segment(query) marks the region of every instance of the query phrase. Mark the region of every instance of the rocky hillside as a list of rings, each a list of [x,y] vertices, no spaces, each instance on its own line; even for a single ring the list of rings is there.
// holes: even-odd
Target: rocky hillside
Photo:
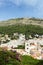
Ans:
[[[6,21],[2,21],[2,23],[0,20],[0,26],[5,26],[18,24],[24,24],[29,25],[27,24],[38,25],[43,26],[43,19],[40,19],[36,18],[38,19],[34,18],[17,18],[15,19],[10,19]]]

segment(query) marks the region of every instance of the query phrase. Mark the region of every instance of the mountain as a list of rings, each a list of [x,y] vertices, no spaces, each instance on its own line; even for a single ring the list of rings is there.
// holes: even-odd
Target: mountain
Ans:
[[[24,24],[29,25],[27,24],[38,25],[43,26],[43,19],[33,18],[35,17],[31,18],[22,18],[10,19],[6,21],[0,21],[0,26],[6,26],[18,24]]]

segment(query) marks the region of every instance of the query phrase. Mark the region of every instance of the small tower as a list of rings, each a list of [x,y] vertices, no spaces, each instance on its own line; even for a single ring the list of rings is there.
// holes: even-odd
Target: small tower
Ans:
[[[25,45],[25,52],[29,53],[30,55],[30,47],[29,49],[30,45],[30,44],[28,40],[26,40]]]

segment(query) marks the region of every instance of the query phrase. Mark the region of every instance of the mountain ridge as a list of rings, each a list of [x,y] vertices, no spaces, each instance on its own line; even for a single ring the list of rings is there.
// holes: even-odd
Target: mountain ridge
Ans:
[[[0,21],[0,26],[6,26],[18,24],[24,24],[28,25],[29,24],[42,26],[43,28],[43,19],[37,18],[33,18],[35,17],[31,18],[21,18],[9,19],[5,21]]]

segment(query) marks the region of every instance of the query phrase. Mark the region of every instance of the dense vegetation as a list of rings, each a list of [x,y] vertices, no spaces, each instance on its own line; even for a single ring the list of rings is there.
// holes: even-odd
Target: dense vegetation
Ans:
[[[16,53],[11,51],[0,51],[0,65],[41,65],[42,64],[43,65],[43,60],[38,60],[31,58],[33,57],[27,56],[21,56],[21,54],[19,59],[17,59]],[[19,57],[19,56],[18,55],[18,57]],[[21,59],[21,60],[20,61],[20,59]]]
[[[0,33],[3,34],[10,34],[11,35],[15,32],[26,34],[28,37],[28,34],[43,34],[43,28],[39,27],[41,26],[31,25],[25,25],[19,24],[21,25],[17,24],[16,25],[8,26],[0,26]]]
[[[22,56],[22,64],[25,65],[41,65],[42,64],[43,65],[43,60],[38,60],[31,58],[33,57],[27,56]]]
[[[0,65],[20,65],[20,61],[16,58],[16,53],[15,52],[7,51],[0,51]]]

